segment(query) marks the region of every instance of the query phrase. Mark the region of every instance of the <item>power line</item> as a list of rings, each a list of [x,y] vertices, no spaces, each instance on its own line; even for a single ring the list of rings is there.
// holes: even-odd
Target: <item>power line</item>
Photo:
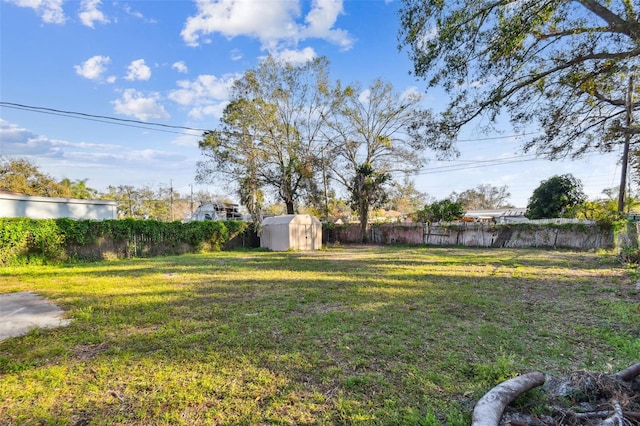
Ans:
[[[194,131],[202,133],[211,131],[211,129],[198,128],[186,126],[168,125],[168,124],[130,119],[72,111],[63,110],[47,107],[29,105],[11,102],[0,101],[0,107],[4,107],[34,112],[67,117],[112,124],[158,131],[164,131],[159,129],[153,129],[153,127],[159,127],[182,130]],[[539,134],[539,132],[530,132],[510,135],[496,136],[472,139],[457,139],[456,142],[474,142],[504,139]],[[171,133],[186,134],[182,132],[174,132],[165,130],[165,132]]]
[[[36,112],[51,115],[56,115],[64,117],[97,122],[126,127],[137,128],[153,131],[167,133],[182,135],[191,135],[190,133],[184,132],[175,131],[163,129],[155,128],[147,126],[115,122],[110,122],[110,121],[93,118],[86,117],[72,116],[67,115],[53,112],[39,111],[33,111],[29,109],[25,109],[18,107],[8,107],[10,108],[24,110],[32,112]]]
[[[197,128],[185,126],[170,125],[162,123],[141,121],[141,120],[126,119],[115,117],[63,110],[52,108],[0,101],[0,107],[4,107],[46,114],[63,116],[67,117],[101,122],[111,124],[123,125],[131,127],[136,127],[150,130],[170,132],[171,133],[186,134],[182,132],[174,132],[158,129],[152,127],[160,127],[168,129],[174,129],[192,131],[202,133],[211,130],[209,129]]]
[[[416,175],[423,175],[441,173],[464,170],[474,168],[478,168],[496,166],[500,166],[504,164],[508,164],[533,161],[544,161],[545,158],[540,157],[536,154],[524,154],[513,156],[493,159],[481,160],[459,160],[455,159],[449,160],[438,160],[444,162],[457,162],[457,164],[446,165],[432,168],[425,168]],[[590,158],[595,155],[588,155],[583,158]]]
[[[116,117],[64,110],[46,107],[29,105],[11,102],[0,101],[0,107],[4,107],[32,112],[47,114],[99,122],[108,124],[124,126],[169,133],[180,134],[184,135],[189,133],[174,131],[169,129],[183,130],[202,133],[210,131],[210,129],[198,128],[186,126],[168,125],[168,124],[130,119],[125,119]],[[426,175],[453,172],[478,168],[499,166],[509,164],[542,160],[534,154],[528,154],[519,156],[507,157],[499,159],[479,160],[442,160],[445,161],[457,161],[460,163],[423,170],[416,175]],[[459,139],[455,142],[477,142],[504,139],[539,134],[539,132],[530,132],[511,135],[497,136],[472,139]]]
[[[489,163],[497,162],[502,161],[507,161],[515,159],[520,159],[524,158],[533,157],[538,159],[542,159],[538,157],[537,158],[537,154],[521,154],[523,155],[518,155],[507,157],[483,160],[466,160],[450,159],[437,160],[443,162],[455,162],[463,164]],[[455,165],[450,166],[441,166],[444,167],[455,167]]]
[[[471,161],[465,164],[448,165],[425,170],[421,172],[417,173],[417,175],[424,175],[444,173],[479,168],[495,166],[499,166],[508,164],[541,160],[534,155],[524,155],[526,156],[509,157],[504,159],[484,160]],[[525,158],[533,156],[535,158]]]
[[[511,135],[497,136],[481,138],[471,139],[456,139],[456,142],[472,142],[490,140],[506,139],[511,138],[525,136],[536,135],[541,133],[539,132],[532,132],[528,133],[523,133]]]
[[[52,108],[0,101],[0,106],[9,108],[22,110],[39,113],[54,115],[99,122],[110,124],[178,134],[186,134],[182,132],[175,132],[167,129],[175,129],[202,132],[210,131],[209,129],[197,128],[185,126],[168,125],[163,123],[147,122],[137,120],[85,113],[81,112],[63,110]],[[468,169],[472,168],[476,168],[536,160],[538,158],[523,159],[532,155],[524,155],[526,156],[508,157],[503,159],[481,160],[473,160],[465,163],[473,165],[454,165],[441,167],[428,170],[417,174],[421,175],[450,172]],[[474,139],[462,139],[456,141],[458,142],[465,142],[480,141],[504,139],[521,136],[531,135],[536,133],[524,133],[520,134],[490,137]],[[153,126],[165,128],[161,129],[152,128]]]

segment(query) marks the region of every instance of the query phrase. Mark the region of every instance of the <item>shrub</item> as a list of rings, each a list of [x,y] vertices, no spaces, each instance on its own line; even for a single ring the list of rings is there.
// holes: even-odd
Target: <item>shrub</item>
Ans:
[[[41,262],[55,262],[71,258],[104,258],[105,254],[96,249],[93,255],[81,255],[82,249],[108,241],[113,245],[124,247],[124,251],[118,255],[129,257],[160,254],[179,254],[185,252],[185,246],[191,251],[218,251],[232,237],[248,229],[248,223],[236,221],[210,221],[182,223],[178,222],[161,222],[153,220],[139,220],[133,219],[96,221],[92,220],[12,218],[0,218],[0,265],[4,265]]]
[[[57,261],[65,258],[66,254],[62,247],[64,238],[59,232],[54,220],[40,220],[25,218],[18,218],[12,219],[0,218],[0,265],[5,265],[13,263],[32,263],[36,261],[44,262],[48,259]]]

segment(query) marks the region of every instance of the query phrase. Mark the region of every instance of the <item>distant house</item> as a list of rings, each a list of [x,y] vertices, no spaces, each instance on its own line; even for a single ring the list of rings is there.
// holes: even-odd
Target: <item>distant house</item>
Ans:
[[[526,208],[506,208],[504,209],[478,210],[470,210],[465,213],[463,220],[478,222],[507,223],[517,223],[530,221],[525,215],[527,210]]]
[[[100,220],[117,218],[117,203],[113,201],[47,197],[30,196],[0,191],[0,217],[26,217],[34,219],[49,219],[60,218],[89,219]]]
[[[237,204],[222,202],[202,202],[200,205],[187,221],[219,220],[242,220],[243,216],[239,211],[239,205]]]

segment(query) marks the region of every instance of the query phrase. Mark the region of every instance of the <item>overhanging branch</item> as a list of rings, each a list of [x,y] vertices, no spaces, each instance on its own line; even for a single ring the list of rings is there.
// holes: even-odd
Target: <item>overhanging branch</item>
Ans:
[[[609,9],[603,6],[598,2],[594,0],[578,0],[579,3],[608,23],[611,30],[615,32],[627,35],[636,41],[640,41],[640,25],[636,22],[626,20],[614,13]]]

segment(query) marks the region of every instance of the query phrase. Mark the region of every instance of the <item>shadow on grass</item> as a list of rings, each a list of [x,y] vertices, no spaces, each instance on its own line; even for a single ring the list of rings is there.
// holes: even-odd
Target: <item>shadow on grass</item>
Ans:
[[[0,344],[0,371],[9,381],[5,397],[20,400],[19,380],[35,389],[38,378],[62,366],[73,375],[75,384],[53,384],[29,395],[58,414],[55,419],[87,420],[107,415],[124,423],[195,421],[228,424],[247,424],[273,421],[302,424],[331,423],[412,424],[433,412],[469,411],[474,395],[486,384],[475,375],[473,365],[490,365],[501,357],[512,357],[514,371],[561,369],[611,362],[612,350],[605,347],[611,336],[628,336],[624,330],[603,332],[593,325],[605,321],[632,326],[634,317],[612,317],[610,307],[594,302],[603,299],[626,303],[618,294],[625,275],[591,254],[518,250],[460,250],[421,248],[370,248],[304,253],[236,252],[73,265],[60,268],[46,267],[14,274],[20,285],[46,294],[67,310],[74,321],[68,328],[34,333]],[[7,411],[14,418],[45,419],[37,410],[13,405]],[[631,351],[613,349],[618,363],[628,365],[633,359]],[[45,390],[56,396],[58,403],[47,398]]]

